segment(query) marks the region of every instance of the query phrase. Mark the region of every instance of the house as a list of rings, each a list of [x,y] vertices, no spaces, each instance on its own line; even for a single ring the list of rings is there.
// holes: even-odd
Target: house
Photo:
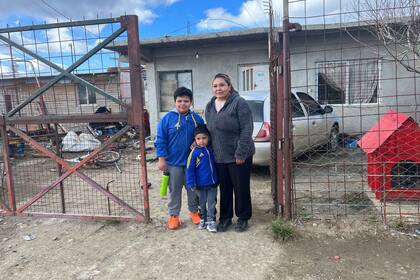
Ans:
[[[304,26],[302,32],[290,32],[291,72],[292,91],[305,91],[322,104],[331,104],[336,114],[341,117],[343,132],[352,135],[359,135],[366,131],[379,120],[380,116],[390,109],[396,109],[407,114],[418,121],[420,117],[415,90],[420,88],[420,78],[408,71],[390,58],[377,40],[359,23],[341,24],[312,25]],[[141,40],[141,62],[145,67],[147,75],[147,85],[146,104],[151,116],[152,134],[156,128],[156,124],[161,116],[171,108],[173,103],[172,94],[177,86],[186,86],[193,90],[194,97],[193,108],[202,112],[211,96],[211,79],[217,73],[222,72],[231,76],[234,85],[239,91],[269,90],[268,51],[268,28],[255,28],[195,35],[173,36]],[[124,42],[114,44],[108,48],[119,52],[122,60],[126,59],[128,45]]]
[[[121,109],[119,105],[88,89],[84,86],[66,78],[61,80],[42,95],[43,101],[45,105],[46,112],[42,112],[42,102],[39,98],[22,109],[18,114],[22,116],[26,115],[31,116],[45,114],[74,114],[91,113],[95,112],[98,107],[103,106],[110,108],[113,112],[117,112]],[[5,114],[13,108],[14,108],[32,94],[40,87],[49,82],[55,76],[25,76],[19,75],[13,78],[11,77],[4,78],[0,80],[0,113]],[[107,72],[76,74],[81,78],[93,84],[112,95],[123,100],[130,97],[130,87],[128,78],[129,74],[128,69],[114,67],[109,68]]]

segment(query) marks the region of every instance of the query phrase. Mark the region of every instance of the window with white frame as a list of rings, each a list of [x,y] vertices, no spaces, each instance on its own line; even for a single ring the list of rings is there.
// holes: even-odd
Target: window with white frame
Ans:
[[[78,87],[79,104],[82,105],[89,105],[96,104],[96,93],[93,91],[88,89],[83,85],[79,84]]]
[[[183,71],[159,72],[159,77],[160,99],[160,111],[165,112],[170,111],[174,106],[173,94],[178,87],[185,87],[192,90],[192,71],[188,70]]]
[[[359,60],[335,61],[320,62],[316,64],[317,76],[317,98],[320,104],[363,104],[376,103],[378,102],[379,76],[379,63],[378,59],[361,59]]]

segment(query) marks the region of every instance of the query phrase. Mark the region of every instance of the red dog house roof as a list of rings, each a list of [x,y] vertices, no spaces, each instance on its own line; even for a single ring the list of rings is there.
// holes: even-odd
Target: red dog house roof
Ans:
[[[384,144],[386,140],[407,121],[412,119],[405,114],[396,112],[395,110],[389,110],[386,114],[382,116],[380,120],[367,132],[364,135],[358,142],[358,145],[363,149],[365,153],[371,153],[375,151]]]

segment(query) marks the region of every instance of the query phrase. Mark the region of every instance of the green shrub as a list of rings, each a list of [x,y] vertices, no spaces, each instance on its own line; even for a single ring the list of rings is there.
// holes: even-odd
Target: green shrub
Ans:
[[[289,222],[285,222],[282,218],[278,218],[274,220],[273,219],[271,227],[274,238],[278,240],[287,241],[292,239],[295,237],[296,233],[294,226]]]

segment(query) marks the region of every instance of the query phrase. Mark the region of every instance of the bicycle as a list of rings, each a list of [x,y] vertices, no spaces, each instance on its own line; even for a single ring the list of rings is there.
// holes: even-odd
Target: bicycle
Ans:
[[[100,168],[114,165],[117,169],[119,173],[123,173],[122,172],[117,163],[121,158],[121,154],[119,152],[111,150],[106,150],[108,151],[103,151],[99,153],[86,163],[89,165],[93,165],[96,166]],[[88,152],[88,154],[76,157],[75,158],[65,159],[64,160],[69,163],[76,164],[80,162],[86,158],[89,154]]]

